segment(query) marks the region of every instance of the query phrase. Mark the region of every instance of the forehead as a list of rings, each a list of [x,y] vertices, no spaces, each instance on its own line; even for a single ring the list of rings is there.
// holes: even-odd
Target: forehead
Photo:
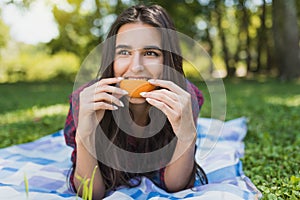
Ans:
[[[153,45],[160,47],[161,47],[161,35],[158,29],[150,25],[141,23],[130,23],[122,25],[118,31],[116,38],[116,46],[122,44],[128,45],[133,47],[134,48],[140,48],[144,46]]]

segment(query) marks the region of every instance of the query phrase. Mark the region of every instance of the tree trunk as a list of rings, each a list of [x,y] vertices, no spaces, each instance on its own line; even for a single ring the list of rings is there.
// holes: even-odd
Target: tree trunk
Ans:
[[[222,26],[222,14],[224,14],[222,7],[223,6],[221,1],[219,1],[217,5],[216,14],[217,12],[217,19],[218,33],[221,40],[221,44],[224,58],[224,62],[226,67],[228,77],[229,76],[231,76],[235,74],[235,72],[234,68],[230,66],[229,58],[230,60],[229,54],[229,50],[227,46],[225,32],[224,33],[224,29]]]
[[[243,28],[246,34],[246,43],[245,47],[246,55],[246,61],[247,71],[251,71],[251,61],[252,57],[251,59],[250,46],[250,37],[248,28],[249,24],[249,18],[246,6],[243,2]]]
[[[288,0],[290,1],[282,0],[273,0],[273,31],[274,37],[275,51],[276,57],[279,70],[279,77],[285,80],[292,79],[300,76],[299,46],[299,33],[298,31],[296,5],[294,0]]]
[[[214,45],[210,35],[209,30],[210,26],[208,26],[206,30],[208,44],[209,44],[208,54],[211,56],[213,56],[213,51]],[[212,74],[214,69],[213,65],[210,65],[210,69],[208,70],[210,70],[210,74]]]
[[[261,62],[261,55],[263,50],[268,48],[266,47],[268,44],[265,35],[266,37],[266,2],[267,1],[263,0],[262,8],[262,12],[260,16],[261,25],[258,31],[257,51],[256,67],[255,72],[260,72],[262,63]]]

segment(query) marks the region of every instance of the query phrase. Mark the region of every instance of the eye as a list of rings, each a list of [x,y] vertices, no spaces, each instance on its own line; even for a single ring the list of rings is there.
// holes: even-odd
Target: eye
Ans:
[[[117,55],[130,55],[130,52],[127,50],[121,50],[117,52]]]
[[[158,57],[159,55],[157,52],[153,51],[147,51],[143,54],[146,56],[151,56]]]

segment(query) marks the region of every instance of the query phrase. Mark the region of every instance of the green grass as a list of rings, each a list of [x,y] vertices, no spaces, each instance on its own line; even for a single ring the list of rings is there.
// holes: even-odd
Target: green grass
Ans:
[[[31,141],[56,131],[63,128],[68,109],[68,95],[72,92],[73,84],[69,82],[60,82],[31,83],[0,84],[0,92],[1,96],[0,101],[0,147],[4,147]]]
[[[248,132],[245,141],[245,156],[243,159],[243,168],[245,173],[253,182],[263,194],[263,199],[300,199],[300,116],[300,84],[295,82],[281,82],[274,80],[263,80],[259,81],[232,79],[224,81],[226,89],[227,101],[227,112],[226,119],[228,120],[243,116],[247,117],[248,121]],[[201,116],[210,117],[210,105],[209,94],[204,90],[204,94],[207,101],[204,105]],[[204,84],[199,83],[200,87],[206,88]]]
[[[243,159],[243,168],[245,173],[253,182],[264,195],[263,199],[300,199],[300,126],[300,83],[294,82],[281,82],[272,79],[264,80],[251,80],[231,79],[224,81],[226,89],[227,102],[226,111],[226,120],[228,120],[244,116],[248,119],[248,131],[245,141],[245,156]],[[63,127],[68,108],[68,96],[71,92],[73,87],[72,83],[62,82],[50,82],[46,83],[28,83],[0,84],[0,90],[1,94],[0,103],[0,147],[27,142],[57,131]],[[202,117],[210,117],[210,97],[203,82],[194,82],[203,90],[206,101],[201,112]]]

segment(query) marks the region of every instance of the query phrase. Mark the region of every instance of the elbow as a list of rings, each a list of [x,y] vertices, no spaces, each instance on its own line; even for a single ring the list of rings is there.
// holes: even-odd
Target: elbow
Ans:
[[[195,182],[195,177],[191,174],[188,176],[187,176],[189,173],[178,174],[177,176],[174,176],[174,171],[173,173],[169,173],[171,172],[167,170],[165,172],[165,178],[164,183],[165,181],[165,187],[167,191],[172,193],[180,191],[188,188],[193,186],[194,180]]]
[[[175,177],[171,179],[166,179],[165,182],[165,186],[167,191],[172,193],[180,191],[186,189],[189,181],[181,179],[179,179]]]
[[[176,180],[178,181],[170,181],[165,183],[166,189],[167,191],[172,193],[180,191],[185,189],[187,184],[182,181]]]

